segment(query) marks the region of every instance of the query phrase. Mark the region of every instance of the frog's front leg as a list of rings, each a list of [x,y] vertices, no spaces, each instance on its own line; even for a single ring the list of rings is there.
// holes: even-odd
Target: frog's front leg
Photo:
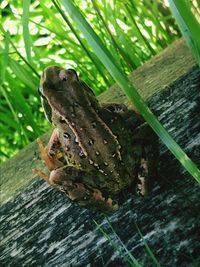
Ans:
[[[106,212],[107,211],[115,211],[118,209],[118,205],[110,198],[106,199],[102,194],[100,190],[93,188],[90,186],[78,181],[82,177],[85,175],[91,175],[84,171],[77,169],[72,166],[65,166],[60,168],[59,168],[52,171],[49,178],[49,183],[57,188],[61,191],[65,193],[71,200],[75,202],[81,206],[88,208],[92,208]]]
[[[37,141],[42,159],[49,170],[50,171],[54,170],[56,168],[63,166],[63,163],[57,159],[60,157],[60,154],[58,153],[60,144],[59,145],[58,132],[55,128],[52,134],[48,145],[48,149],[46,149],[44,144],[43,144],[42,140],[38,138]],[[48,182],[49,182],[49,176],[40,170],[36,168],[34,168],[33,171],[35,173],[43,179]]]

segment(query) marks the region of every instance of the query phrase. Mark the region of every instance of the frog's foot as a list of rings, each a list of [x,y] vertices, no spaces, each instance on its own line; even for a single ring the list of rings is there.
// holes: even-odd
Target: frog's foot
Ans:
[[[148,195],[149,191],[149,188],[151,180],[149,174],[149,162],[145,158],[141,158],[140,165],[140,169],[138,175],[136,190],[136,192],[142,196],[144,196]]]
[[[93,189],[92,202],[96,203],[96,205],[98,208],[98,209],[106,212],[107,211],[113,212],[118,210],[119,208],[119,207],[118,203],[114,200],[113,201],[110,197],[106,199],[105,196],[104,198],[101,191],[97,189]]]
[[[48,153],[46,148],[41,139],[38,138],[37,141],[41,155],[41,157],[47,167],[50,171],[55,169],[55,168],[63,166],[62,162],[59,161],[57,155],[51,156],[49,156],[49,153]]]
[[[49,183],[54,186],[67,195],[67,197],[81,206],[87,208],[92,208],[104,212],[114,212],[119,208],[117,203],[110,198],[105,198],[102,194],[100,190],[92,188],[92,187],[80,182],[75,182],[79,176],[79,180],[86,173],[71,166],[63,166],[65,167],[58,168],[52,171],[49,179]]]
[[[143,196],[147,195],[149,192],[152,186],[152,185],[156,178],[157,174],[157,169],[158,155],[157,146],[151,144],[147,144],[149,145],[144,146],[142,152],[142,156],[140,162],[140,166],[138,174],[137,187],[136,189],[139,194]]]

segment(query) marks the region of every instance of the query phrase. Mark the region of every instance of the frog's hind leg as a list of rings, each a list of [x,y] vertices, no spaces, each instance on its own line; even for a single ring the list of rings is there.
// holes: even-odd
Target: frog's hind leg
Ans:
[[[96,210],[109,211],[107,212],[117,211],[118,207],[117,203],[110,198],[106,199],[102,194],[100,190],[94,188],[81,182],[81,178],[90,175],[86,172],[73,167],[74,166],[65,166],[60,168],[53,170],[50,175],[49,182],[52,185],[56,187],[67,195],[67,197],[81,206],[87,208],[91,208]]]

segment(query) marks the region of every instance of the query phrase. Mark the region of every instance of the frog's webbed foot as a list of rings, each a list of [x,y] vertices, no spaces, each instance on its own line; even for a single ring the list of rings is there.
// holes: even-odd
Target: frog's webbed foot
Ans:
[[[140,169],[138,174],[137,181],[136,192],[141,195],[144,196],[146,196],[148,193],[149,189],[148,172],[148,163],[146,159],[142,158],[140,164]]]
[[[136,190],[140,195],[145,196],[148,194],[156,177],[157,173],[157,164],[158,154],[156,149],[157,148],[150,144],[144,147],[143,147],[141,160],[140,161],[140,167],[138,173]]]

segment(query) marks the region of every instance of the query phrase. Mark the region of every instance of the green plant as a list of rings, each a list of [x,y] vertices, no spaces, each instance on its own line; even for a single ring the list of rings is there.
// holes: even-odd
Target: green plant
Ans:
[[[4,78],[0,92],[1,102],[0,113],[0,124],[1,136],[0,140],[1,150],[1,160],[5,160],[16,153],[20,149],[50,128],[44,117],[37,92],[41,72],[47,66],[56,64],[61,66],[75,68],[80,74],[82,79],[94,90],[97,95],[113,84],[114,80],[90,47],[82,34],[71,19],[56,0],[33,1],[5,0],[0,3],[1,20],[0,31],[0,69],[4,71]],[[128,0],[124,2],[111,0],[93,0],[76,0],[77,5],[81,7],[85,15],[107,48],[118,63],[123,72],[128,74],[135,68],[163,49],[180,35],[167,6],[161,1],[154,1],[152,6],[147,0],[137,1]],[[7,49],[6,42],[9,33],[9,49]]]

